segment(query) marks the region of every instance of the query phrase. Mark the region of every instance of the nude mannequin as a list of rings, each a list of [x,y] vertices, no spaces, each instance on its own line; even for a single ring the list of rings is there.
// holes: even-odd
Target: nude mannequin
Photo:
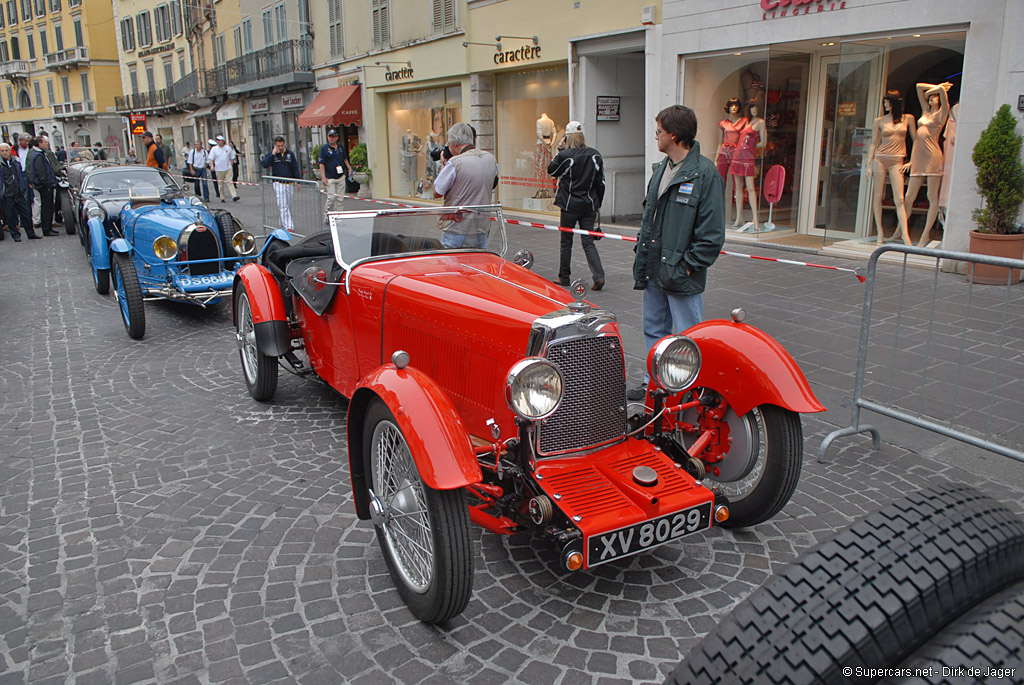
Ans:
[[[913,115],[903,113],[903,102],[897,91],[889,91],[883,98],[884,114],[874,119],[872,131],[872,142],[868,157],[867,164],[871,172],[873,188],[873,216],[876,229],[877,244],[881,244],[885,236],[882,221],[882,203],[887,173],[893,189],[894,202],[898,221],[898,229],[901,233],[905,244],[911,245],[907,224],[907,211],[904,204],[904,161],[906,154],[906,136],[908,132],[916,140],[916,127]]]
[[[754,177],[756,173],[756,150],[764,149],[766,142],[766,128],[764,119],[760,117],[758,104],[752,103],[747,106],[747,127],[741,132],[740,140],[729,169],[733,182],[736,216],[733,228],[739,228],[742,223],[743,211],[743,191],[745,186],[752,211],[752,221],[742,226],[741,231],[751,230],[758,232],[758,199],[754,184]]]
[[[938,144],[939,136],[947,121],[950,109],[947,92],[953,85],[949,82],[938,85],[918,83],[916,89],[923,112],[917,123],[917,134],[909,165],[910,176],[905,199],[905,211],[909,215],[919,191],[927,178],[927,194],[929,205],[925,227],[918,244],[920,247],[928,244],[931,231],[939,211],[939,195],[943,169],[943,156]]]

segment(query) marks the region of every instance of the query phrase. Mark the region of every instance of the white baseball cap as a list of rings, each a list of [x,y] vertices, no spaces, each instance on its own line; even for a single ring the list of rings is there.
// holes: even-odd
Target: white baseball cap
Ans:
[[[208,139],[208,144],[212,146],[212,145],[216,145],[216,141],[215,140],[211,138],[212,139]]]
[[[583,133],[583,128],[581,123],[577,121],[571,121],[566,125],[565,134],[574,133]]]
[[[224,141],[226,140],[224,136],[222,135],[217,135],[216,138],[217,141]]]

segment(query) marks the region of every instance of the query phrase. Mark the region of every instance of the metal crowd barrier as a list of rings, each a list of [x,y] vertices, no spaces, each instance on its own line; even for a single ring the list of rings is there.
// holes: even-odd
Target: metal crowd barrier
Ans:
[[[320,185],[318,181],[276,177],[264,175],[260,182],[263,230],[267,233],[276,228],[284,228],[300,236],[313,234],[325,229],[324,196],[320,191]],[[292,227],[287,225],[287,218],[284,214],[279,202],[279,195],[283,199],[290,197],[290,211]]]
[[[861,325],[854,393],[850,402],[852,409],[851,426],[833,431],[821,443],[817,461],[824,462],[829,447],[836,438],[862,433],[871,434],[874,448],[879,448],[880,434],[875,426],[861,423],[861,410],[873,412],[1020,461],[1024,461],[1024,438],[1021,427],[1024,405],[1024,307],[1024,286],[1013,284],[1008,271],[1005,285],[976,285],[973,266],[978,263],[1024,270],[1024,261],[903,245],[880,246],[870,257]],[[903,267],[896,283],[879,283],[878,259],[887,252],[903,253]],[[935,264],[931,279],[908,274],[908,258],[911,254],[934,260]],[[942,259],[968,263],[968,278],[950,276],[939,280]]]

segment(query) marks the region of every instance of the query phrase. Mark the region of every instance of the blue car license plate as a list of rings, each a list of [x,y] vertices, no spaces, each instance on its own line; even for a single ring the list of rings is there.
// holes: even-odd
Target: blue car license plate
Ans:
[[[587,568],[650,549],[710,527],[712,506],[711,501],[658,518],[590,537],[587,541]]]

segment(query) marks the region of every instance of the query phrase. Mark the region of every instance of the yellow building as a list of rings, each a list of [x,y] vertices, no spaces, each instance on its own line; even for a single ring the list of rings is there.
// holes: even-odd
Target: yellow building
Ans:
[[[479,147],[494,152],[501,169],[497,200],[511,208],[551,212],[554,183],[545,173],[552,149],[570,120],[582,121],[589,142],[605,156],[607,173],[606,217],[638,215],[643,194],[645,137],[648,120],[653,118],[646,86],[651,65],[646,55],[655,51],[660,34],[660,2],[589,0],[553,4],[548,0],[375,0],[369,2],[329,0],[312,6],[312,22],[318,29],[314,52],[319,99],[325,107],[331,91],[340,113],[330,122],[352,124],[357,117],[351,98],[358,89],[361,125],[345,127],[347,140],[367,142],[375,195],[432,200],[432,181],[440,168],[427,154],[445,143],[445,133],[452,123],[464,120],[477,130]],[[299,122],[322,123],[322,105]]]
[[[0,75],[4,80],[0,94],[0,133],[5,141],[14,133],[25,132],[50,135],[52,146],[69,146],[73,140],[84,147],[100,141],[112,155],[124,154],[121,117],[114,112],[115,98],[121,95],[117,47],[111,40],[114,10],[107,0],[20,0],[5,3],[0,18]]]

